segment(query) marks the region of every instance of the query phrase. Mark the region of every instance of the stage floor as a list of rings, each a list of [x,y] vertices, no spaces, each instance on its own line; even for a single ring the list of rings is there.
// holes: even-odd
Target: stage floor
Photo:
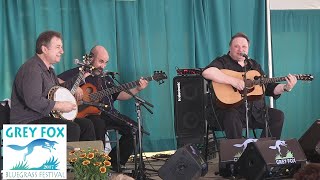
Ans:
[[[145,175],[146,179],[153,180],[161,180],[158,173],[159,168],[163,166],[167,161],[175,153],[173,152],[167,152],[165,153],[156,153],[158,154],[153,153],[151,153],[155,155],[150,155],[150,153],[145,153],[143,154],[144,158],[143,159],[145,166]],[[210,159],[207,161],[208,165],[208,171],[205,176],[199,178],[200,180],[219,179],[234,179],[232,178],[224,178],[218,175],[219,169],[219,156],[217,152],[214,158],[214,155],[208,158]],[[135,168],[135,165],[133,159],[131,157],[126,165],[127,169],[122,173],[124,174],[133,177],[132,173]],[[116,179],[118,179],[116,177],[120,174],[111,171],[111,176],[112,174],[111,180]],[[73,180],[74,176],[72,172],[68,172],[68,180]]]
[[[160,153],[149,157],[148,155],[144,158],[145,170],[145,174],[147,179],[157,180],[161,180],[161,179],[158,174],[158,172],[159,168],[163,166],[170,157],[170,153],[166,153],[164,154]],[[207,174],[203,177],[200,177],[200,180],[209,179],[225,179],[220,176],[214,173],[218,172],[219,162],[218,154],[216,154],[217,156],[207,161],[208,163],[208,170]],[[131,160],[125,165],[128,169],[128,171],[124,171],[125,175],[127,172],[129,176],[133,168],[134,170],[134,164],[133,159],[129,159]]]
[[[161,180],[158,173],[159,168],[163,166],[171,156],[168,154],[161,154],[160,153],[161,158],[158,158],[159,154],[157,154],[152,157],[144,154],[145,173],[146,180]],[[199,180],[203,180],[222,179],[220,180],[227,179],[237,179],[235,178],[224,178],[218,175],[219,167],[219,157],[217,152],[215,158],[211,157],[209,158],[212,158],[207,161],[208,163],[208,171],[205,176],[199,178]],[[124,174],[133,177],[132,173],[134,169],[135,165],[133,161],[133,159],[130,159],[126,165],[127,169],[122,173]],[[120,173],[112,172],[111,170],[111,180],[118,179],[117,177]],[[73,180],[74,176],[72,172],[68,172],[68,180]],[[288,178],[285,179],[289,180]]]
[[[158,155],[159,157],[159,154],[158,154],[150,157],[144,157],[144,162],[146,169],[145,173],[146,177],[146,179],[155,180],[161,180],[161,179],[158,174],[158,169],[166,163],[166,162],[170,157],[170,156],[163,158],[153,158]],[[231,178],[224,178],[218,175],[219,169],[219,156],[217,152],[215,158],[214,156],[208,157],[211,158],[207,161],[208,163],[208,171],[206,175],[204,176],[199,178],[200,180],[225,179],[233,179]],[[126,175],[130,175],[131,170],[134,169],[134,164],[132,159],[125,165],[128,169],[128,174]],[[165,156],[168,154],[160,154],[161,156]]]

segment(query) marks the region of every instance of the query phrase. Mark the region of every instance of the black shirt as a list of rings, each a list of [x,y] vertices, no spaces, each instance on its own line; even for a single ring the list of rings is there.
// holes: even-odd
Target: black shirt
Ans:
[[[210,63],[205,69],[209,68],[210,67],[215,67],[219,69],[226,69],[235,71],[240,72],[244,72],[245,68],[238,64],[238,62],[234,60],[228,54],[217,58]],[[249,113],[258,121],[262,119],[263,111],[265,104],[264,99],[261,99],[253,101],[249,101]],[[261,66],[254,60],[250,59],[246,66],[245,66],[247,71],[254,70],[258,71],[261,75],[265,75],[265,74],[261,68]],[[272,96],[276,99],[280,97],[280,95],[275,95],[273,92],[278,83],[268,83],[270,84],[266,84],[265,93],[266,96]],[[243,103],[238,106],[234,107],[233,108],[237,109],[241,114],[245,114],[245,104]],[[216,106],[217,110],[221,108]]]

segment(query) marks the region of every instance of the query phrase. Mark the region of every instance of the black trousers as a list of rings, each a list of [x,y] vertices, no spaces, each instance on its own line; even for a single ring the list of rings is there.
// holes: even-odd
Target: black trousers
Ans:
[[[67,140],[68,142],[75,141],[88,141],[95,140],[95,135],[94,126],[92,122],[88,119],[84,118],[77,118],[73,121],[66,120],[54,118],[52,117],[46,117],[41,119],[30,122],[29,124],[66,124],[67,126]]]
[[[245,118],[245,114],[242,114],[234,108],[229,108],[227,109],[219,110],[217,113],[218,123],[222,126],[222,130],[224,130],[227,138],[230,139],[237,139],[242,138],[242,132],[244,127],[245,129],[246,125]],[[268,137],[275,137],[276,139],[280,139],[284,120],[284,116],[283,112],[277,109],[269,108],[268,109],[268,114],[269,118],[268,122],[269,128],[268,133]],[[265,137],[266,133],[264,132],[266,131],[265,126],[265,121],[260,119],[259,121],[255,120],[249,113],[249,127],[252,128],[256,128],[263,129],[262,134],[261,132],[261,137]]]
[[[131,154],[133,153],[134,149],[134,141],[133,130],[131,126],[130,128],[130,123],[136,124],[136,122],[132,120],[128,117],[123,115],[116,112],[117,113],[115,116],[111,116],[104,113],[100,115],[92,115],[87,117],[87,118],[92,120],[93,123],[95,128],[96,138],[97,140],[101,140],[105,143],[105,136],[107,129],[117,129],[121,135],[121,137],[119,141],[120,153],[120,164],[124,166],[127,162]],[[111,163],[113,167],[117,167],[116,147],[114,147],[109,154],[111,158]],[[125,120],[126,122],[122,121]]]

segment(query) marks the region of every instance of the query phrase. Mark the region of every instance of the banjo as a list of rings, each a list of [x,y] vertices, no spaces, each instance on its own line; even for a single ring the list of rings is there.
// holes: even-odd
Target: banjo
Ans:
[[[74,96],[76,90],[79,86],[81,81],[82,80],[84,75],[87,70],[84,66],[80,67],[79,68],[79,73],[75,82],[70,91],[67,88],[59,86],[54,86],[49,90],[48,95],[48,99],[55,101],[68,101],[77,104],[77,102]],[[56,118],[59,118],[72,121],[75,119],[78,113],[78,107],[77,105],[76,109],[69,112],[54,111],[51,111],[51,115]],[[90,65],[91,60],[91,56],[89,55],[85,55],[83,61],[84,63],[87,67],[91,67],[88,69],[91,71],[95,68]]]

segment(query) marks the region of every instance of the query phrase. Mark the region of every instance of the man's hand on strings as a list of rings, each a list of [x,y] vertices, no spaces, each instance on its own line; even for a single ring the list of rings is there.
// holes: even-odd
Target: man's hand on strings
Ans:
[[[297,78],[294,76],[290,74],[286,77],[287,85],[286,83],[285,88],[287,91],[291,91],[291,90],[295,85],[297,82]]]
[[[139,85],[137,86],[137,90],[140,91],[147,87],[148,85],[148,81],[144,79],[141,77],[139,81]]]
[[[78,101],[82,100],[83,96],[83,91],[79,86],[76,90],[75,95],[76,100]]]
[[[238,90],[243,90],[245,88],[245,84],[243,80],[235,78],[233,78],[232,81],[231,85]]]

